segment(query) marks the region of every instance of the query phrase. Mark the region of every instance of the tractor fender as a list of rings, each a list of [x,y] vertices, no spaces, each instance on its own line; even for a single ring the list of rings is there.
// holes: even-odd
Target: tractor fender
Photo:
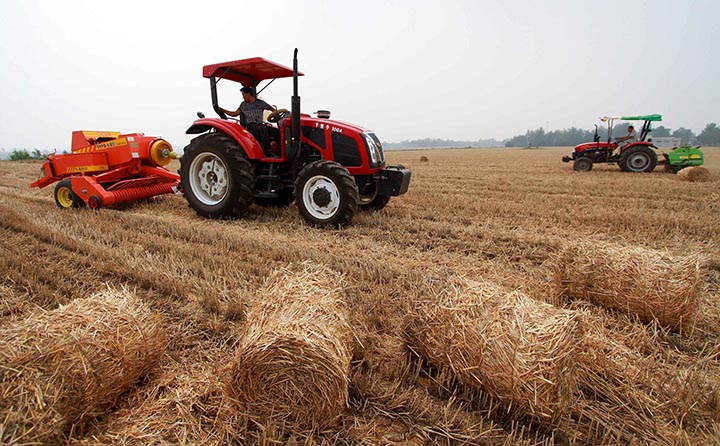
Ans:
[[[651,142],[645,141],[637,141],[629,144],[623,147],[622,151],[624,152],[628,149],[632,147],[640,146],[644,146],[649,147],[653,149],[658,149]]]
[[[203,118],[195,121],[187,130],[185,134],[200,134],[214,129],[218,132],[226,134],[238,142],[245,151],[248,159],[254,160],[263,158],[265,155],[260,145],[250,132],[240,125],[234,122],[224,120],[215,118]]]

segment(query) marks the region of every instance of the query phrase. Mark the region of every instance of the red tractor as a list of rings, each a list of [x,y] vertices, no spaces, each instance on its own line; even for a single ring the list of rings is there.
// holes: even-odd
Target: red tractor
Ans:
[[[391,197],[407,193],[411,172],[402,166],[386,166],[381,142],[372,131],[356,125],[330,119],[330,111],[318,111],[315,117],[301,113],[298,90],[297,49],[295,49],[292,69],[259,57],[203,66],[203,77],[210,79],[212,105],[219,118],[207,118],[201,113],[186,133],[196,135],[184,149],[180,171],[182,189],[189,204],[200,216],[219,219],[241,217],[252,203],[262,206],[287,206],[294,200],[303,218],[312,226],[339,227],[349,224],[358,209],[377,210],[386,206]],[[265,118],[263,135],[252,134],[241,119],[230,119],[218,104],[217,83],[223,79],[256,89],[262,81],[269,80],[268,85],[277,79],[293,77],[293,93],[290,110],[278,109]]]
[[[658,113],[653,115],[613,117],[604,117],[600,120],[608,125],[606,141],[601,141],[596,124],[593,142],[588,142],[576,146],[571,156],[564,156],[561,161],[566,162],[573,161],[574,171],[590,171],[595,163],[605,163],[612,164],[617,163],[622,170],[628,172],[652,172],[658,164],[658,158],[654,146],[649,138],[651,130],[651,122],[661,121],[662,117]],[[637,140],[623,146],[614,141],[612,137],[613,122],[618,119],[629,121],[643,121],[643,125]]]

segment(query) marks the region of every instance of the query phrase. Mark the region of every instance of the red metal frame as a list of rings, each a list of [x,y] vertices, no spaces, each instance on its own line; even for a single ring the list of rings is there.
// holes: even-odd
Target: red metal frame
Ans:
[[[245,86],[255,86],[264,80],[271,79],[293,77],[293,70],[285,66],[260,57],[244,59],[228,62],[207,65],[203,67],[203,77],[208,78],[214,77],[238,82]],[[298,71],[298,76],[304,75]]]

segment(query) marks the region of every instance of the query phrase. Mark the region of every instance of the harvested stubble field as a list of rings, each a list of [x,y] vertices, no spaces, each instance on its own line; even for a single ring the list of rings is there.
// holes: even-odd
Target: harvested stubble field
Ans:
[[[388,161],[407,165],[414,171],[410,191],[379,212],[358,214],[352,226],[336,232],[306,227],[295,209],[254,208],[240,221],[210,221],[197,217],[181,196],[165,196],[115,209],[66,211],[55,208],[51,189],[29,189],[39,170],[38,162],[0,162],[0,328],[4,336],[0,358],[0,443],[61,443],[83,445],[357,444],[362,445],[505,445],[720,444],[720,148],[706,148],[709,181],[687,182],[661,170],[648,174],[625,174],[615,166],[595,166],[592,172],[578,173],[559,159],[568,149],[511,150],[503,149],[408,151],[387,153]],[[98,379],[118,367],[105,355],[112,354],[126,367],[154,349],[160,358],[142,362],[142,377],[112,389],[113,394],[78,414],[77,405],[63,409],[73,397],[97,394]],[[49,330],[96,346],[90,355],[66,342],[28,349],[43,322]],[[64,318],[67,311],[98,295],[107,307],[101,330],[88,318]],[[114,293],[119,303],[135,298],[142,306],[142,315],[112,309]],[[79,389],[62,373],[94,373]],[[32,422],[49,423],[43,408],[55,414],[54,425],[32,430]],[[30,351],[44,363],[35,367],[17,352]],[[102,360],[90,361],[94,351],[104,352]],[[142,337],[157,330],[161,339]]]

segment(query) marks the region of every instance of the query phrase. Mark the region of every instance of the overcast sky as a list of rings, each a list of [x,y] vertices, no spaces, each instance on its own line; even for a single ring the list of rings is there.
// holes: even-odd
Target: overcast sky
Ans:
[[[698,132],[709,122],[720,122],[720,3],[716,0],[597,1],[370,0],[347,2],[325,0],[209,1],[162,1],[0,0],[0,148],[68,149],[72,130],[113,130],[163,136],[176,146],[185,146],[190,138],[184,133],[200,110],[212,116],[208,80],[201,76],[202,65],[259,56],[291,67],[293,48],[299,48],[300,88],[304,113],[329,108],[334,118],[373,128],[381,140],[391,142],[428,137],[450,139],[508,138],[531,129],[591,128],[598,116],[661,113],[668,128],[686,127]],[[260,95],[271,104],[290,109],[291,79],[279,79]],[[234,110],[242,99],[234,84],[227,82],[221,90],[221,105]]]

